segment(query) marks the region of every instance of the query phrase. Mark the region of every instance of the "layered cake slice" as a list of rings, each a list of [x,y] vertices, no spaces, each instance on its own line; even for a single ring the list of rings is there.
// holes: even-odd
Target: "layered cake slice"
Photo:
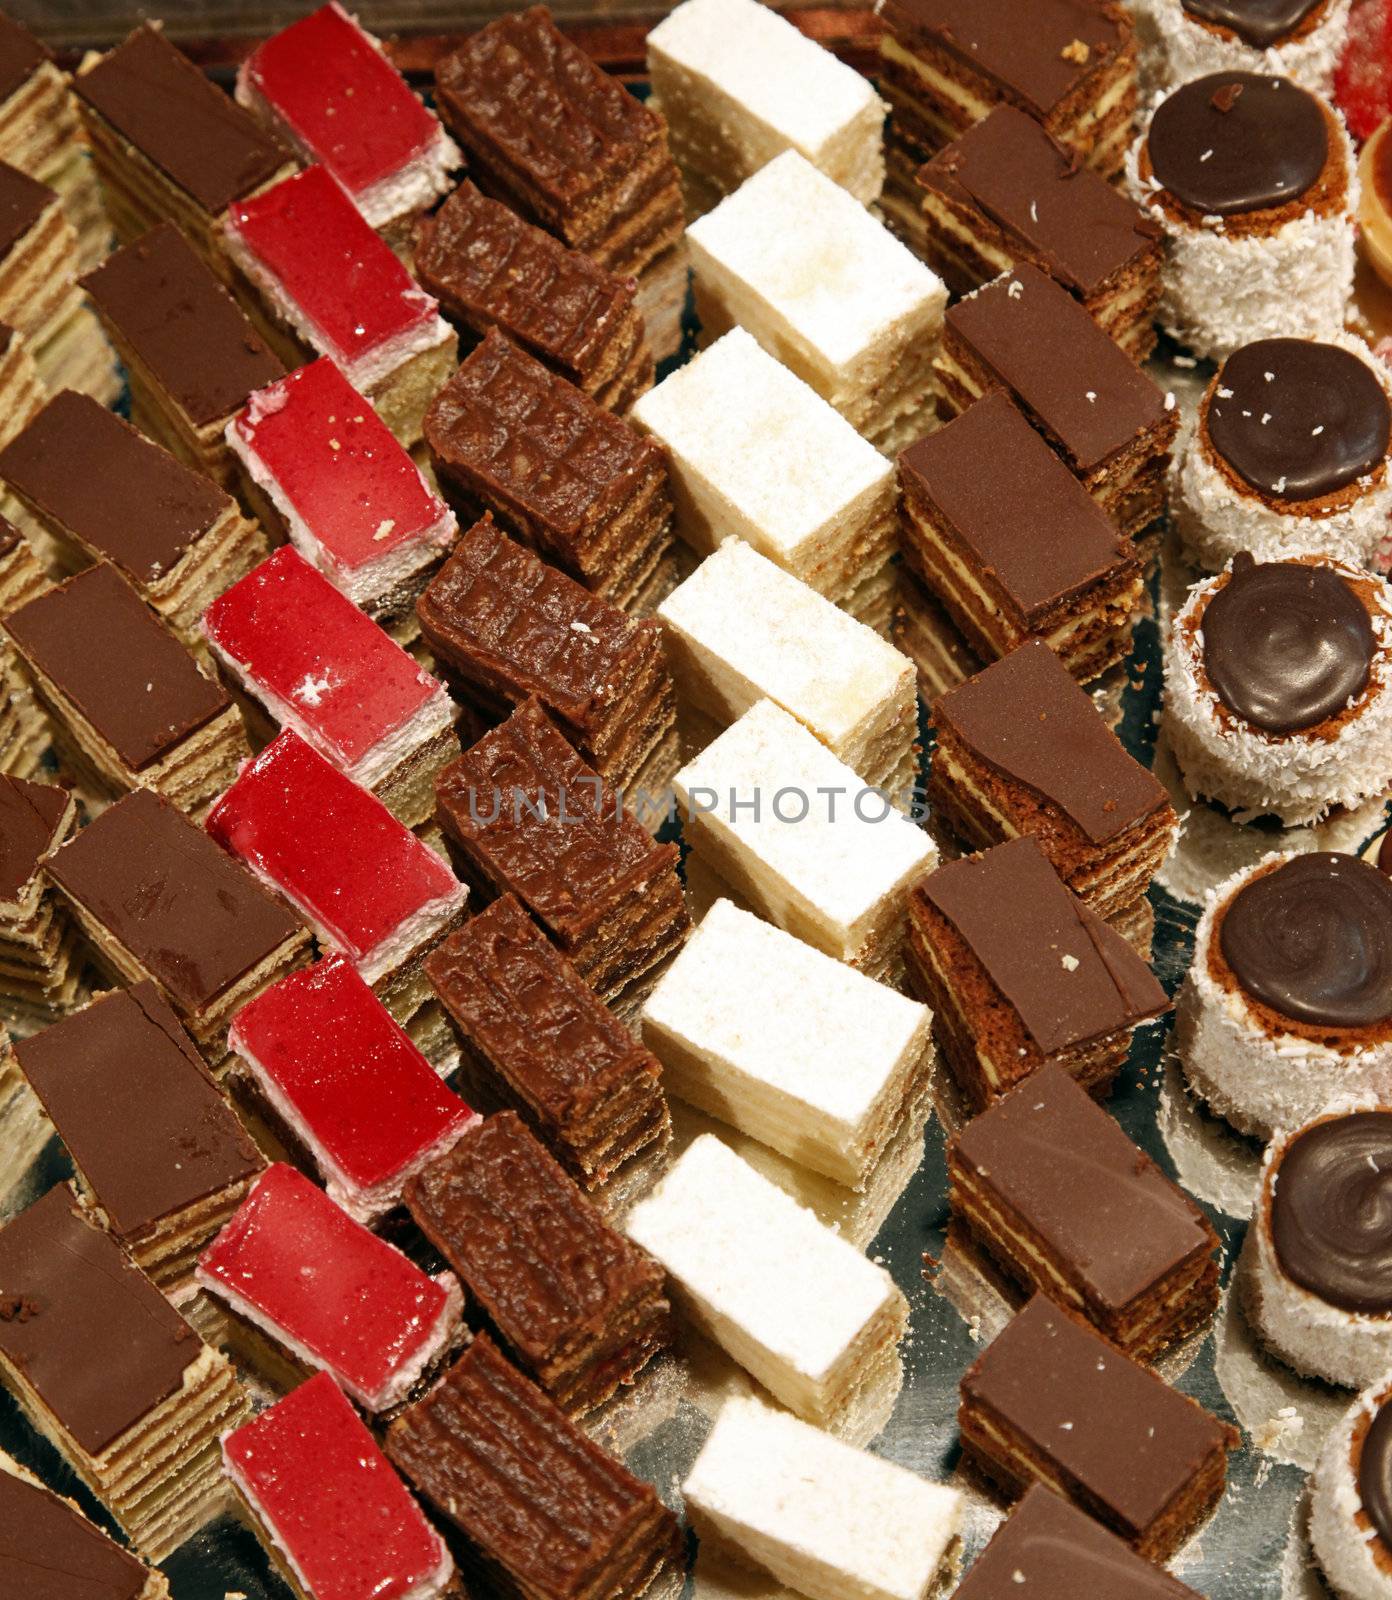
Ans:
[[[0,1022],[0,1216],[8,1216],[31,1190],[33,1169],[43,1156],[52,1136],[50,1125],[14,1058],[10,1036],[4,1024]]]
[[[670,1124],[657,1061],[600,1000],[510,893],[468,921],[430,957],[426,968],[436,991],[460,1032],[466,1057],[487,1099],[514,1106],[536,1133],[588,1190],[597,1188],[634,1155],[668,1144]]]
[[[0,445],[6,442],[35,416],[46,400],[47,393],[26,340],[17,330],[0,321],[0,408],[4,409],[0,421]]]
[[[75,832],[77,808],[72,796],[63,788],[0,775],[0,990],[0,1015],[6,1022],[48,1017],[68,1011],[78,999],[82,988],[82,957],[75,930],[43,874],[44,859]]]
[[[672,1320],[661,1266],[613,1228],[511,1111],[480,1121],[449,1153],[410,1181],[406,1198],[413,1217],[487,1315],[490,1324],[514,1358],[563,1409],[573,1415],[591,1410],[634,1379],[646,1364],[672,1340]]]
[[[158,1287],[171,1295],[190,1286],[197,1255],[237,1208],[249,1183],[265,1163],[212,1079],[187,1033],[152,982],[102,995],[70,1017],[20,1042],[14,1051],[18,1064],[73,1161],[81,1203]]]
[[[582,252],[569,248],[466,180],[417,232],[413,269],[448,317],[480,339],[494,327],[606,408],[622,415],[653,382],[654,363],[633,280],[608,271]]]
[[[347,960],[334,954],[274,984],[236,1013],[229,1031],[228,1046],[239,1058],[235,1085],[301,1163],[319,1175],[331,1197],[357,1220],[370,1223],[400,1203],[407,1181],[449,1150],[475,1118],[467,1105],[441,1083],[437,1073]]]
[[[39,776],[39,764],[52,739],[48,719],[20,667],[18,657],[4,630],[0,627],[0,688],[5,692],[0,700],[0,772],[26,778]],[[29,540],[0,514],[0,618],[47,591],[52,582]]]
[[[136,788],[153,789],[190,814],[199,816],[235,774],[238,762],[249,754],[244,726],[227,692],[201,670],[192,654],[163,625],[113,567],[99,563],[5,616],[2,624],[54,721],[55,738],[72,770],[90,776],[102,790],[119,794]]]
[[[327,356],[253,393],[226,428],[226,442],[247,480],[247,491],[263,509],[262,523],[277,530],[367,614],[407,640],[414,630],[413,604],[425,582],[459,534],[455,517],[426,481],[418,467],[374,411]]]
[[[201,619],[202,632],[224,672],[251,702],[263,729],[290,728],[359,785],[370,790],[408,827],[423,823],[434,811],[433,777],[459,750],[454,708],[444,687],[294,548],[282,547],[208,606]]]
[[[424,431],[437,474],[470,515],[490,509],[510,532],[598,594],[639,615],[649,611],[671,585],[672,505],[663,450],[522,350],[495,327],[430,403]]]
[[[198,616],[216,595],[266,554],[266,537],[226,491],[173,457],[93,399],[70,391],[57,395],[0,450],[0,480],[28,512],[31,526],[48,543],[55,565],[71,570],[94,560],[110,562],[185,642],[196,640]]]
[[[331,357],[357,391],[365,395],[395,436],[407,447],[418,442],[426,404],[457,363],[457,342],[431,297],[421,290],[385,241],[378,236],[327,168],[316,165],[230,207],[224,227],[224,247],[259,295],[290,361],[302,349]]]
[[[60,1183],[0,1230],[0,1291],[8,1314],[0,1318],[0,1377],[33,1427],[46,1438],[111,1515],[137,1551],[151,1561],[161,1561],[222,1509],[225,1495],[218,1453],[218,1436],[244,1419],[248,1403],[227,1359],[206,1344],[126,1255],[117,1241],[83,1216],[71,1191]]]
[[[1133,1029],[1170,1008],[1165,992],[1132,946],[1065,886],[1034,837],[1018,837],[982,853],[943,864],[915,885],[909,896],[908,970],[913,988],[932,1008],[941,1049],[968,1101],[979,1111],[1049,1060],[1055,1062],[1094,1094],[1104,1094],[1126,1058]]]
[[[1162,513],[1170,451],[1178,429],[1178,408],[1107,334],[1068,291],[1031,264],[1025,262],[952,307],[947,314],[939,364],[944,398],[953,412],[961,412],[984,395],[1005,391],[1040,431],[1123,534],[1140,534]]]
[[[324,759],[290,728],[247,765],[206,818],[208,833],[306,916],[324,947],[342,952],[400,1020],[406,1023],[424,1003],[428,989],[420,966],[425,956],[463,917],[466,891],[441,858],[392,815],[378,798]]]
[[[870,443],[891,456],[930,422],[937,385],[932,356],[942,324],[946,293],[941,281],[846,192],[792,149],[771,161],[689,230],[696,308],[707,338],[739,325],[840,412]]]
[[[227,1305],[236,1322],[232,1338],[270,1376],[324,1370],[369,1413],[376,1414],[402,1404],[441,1362],[459,1335],[460,1289],[448,1273],[430,1278],[399,1251],[352,1219],[307,1178],[286,1165],[275,1164],[259,1177],[234,1217],[199,1258],[198,1284]]]

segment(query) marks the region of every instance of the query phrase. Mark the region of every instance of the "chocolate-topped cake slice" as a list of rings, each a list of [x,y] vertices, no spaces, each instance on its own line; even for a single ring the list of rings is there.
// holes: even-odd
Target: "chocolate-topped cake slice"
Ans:
[[[22,334],[8,324],[0,322],[0,446],[7,442],[37,414],[48,397],[27,342]]]
[[[0,992],[0,1018],[9,1021],[47,1019],[70,1009],[81,995],[83,962],[76,933],[43,871],[45,857],[70,837],[76,828],[77,808],[72,796],[63,788],[0,775]]]
[[[26,778],[38,776],[39,763],[52,738],[48,720],[19,665],[17,654],[0,626],[0,688],[5,692],[0,700],[0,772]],[[0,619],[51,588],[51,579],[28,538],[0,514]]]
[[[1004,390],[1038,429],[1124,534],[1138,535],[1162,514],[1170,452],[1178,427],[1178,408],[1063,287],[1030,263],[1017,266],[949,309],[938,366],[949,409],[959,413],[983,396]]]
[[[10,1036],[5,1024],[0,1021],[0,1216],[10,1215],[16,1201],[22,1201],[30,1191],[31,1173],[50,1142],[52,1131],[39,1103],[22,1075],[14,1058]]]

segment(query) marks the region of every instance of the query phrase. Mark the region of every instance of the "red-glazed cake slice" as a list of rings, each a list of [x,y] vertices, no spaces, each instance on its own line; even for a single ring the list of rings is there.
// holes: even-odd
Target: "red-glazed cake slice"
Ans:
[[[329,1376],[320,1373],[222,1440],[225,1471],[274,1561],[283,1567],[305,1600],[432,1600],[444,1592],[455,1574],[452,1558],[354,1410]]]
[[[239,68],[235,97],[285,136],[307,161],[319,161],[341,185],[373,228],[381,229],[415,215],[448,191],[450,171],[464,163],[458,148],[388,60],[378,41],[334,2],[309,14],[261,44]]]
[[[376,617],[401,609],[402,591],[411,599],[458,536],[456,517],[430,489],[408,453],[330,359],[323,358],[256,392],[228,428],[228,443],[281,518],[291,542],[348,597]]]
[[[235,1215],[199,1259],[198,1284],[220,1298],[235,1314],[307,1368],[326,1370],[346,1392],[372,1413],[401,1402],[452,1342],[463,1298],[457,1282],[447,1273],[431,1279],[400,1252],[353,1219],[310,1180],[291,1167],[279,1163],[265,1170]]]
[[[360,1221],[368,1222],[399,1202],[405,1182],[451,1148],[475,1118],[468,1106],[444,1086],[429,1062],[345,959],[333,955],[271,987],[234,1016],[228,1046],[242,1058],[256,1092],[293,1143],[304,1149],[325,1181],[330,1196]]]
[[[462,915],[466,892],[442,859],[393,816],[376,797],[330,764],[292,730],[285,730],[251,762],[209,812],[205,825],[212,837],[245,862],[260,879],[300,909],[323,942],[346,955],[369,983],[388,982],[416,963]]]

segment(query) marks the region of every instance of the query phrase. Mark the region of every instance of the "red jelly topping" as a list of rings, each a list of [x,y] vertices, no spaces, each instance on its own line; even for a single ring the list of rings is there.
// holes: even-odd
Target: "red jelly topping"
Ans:
[[[1334,97],[1355,139],[1361,143],[1370,137],[1382,121],[1392,113],[1392,0],[1357,0],[1350,15],[1347,40],[1335,73]]]

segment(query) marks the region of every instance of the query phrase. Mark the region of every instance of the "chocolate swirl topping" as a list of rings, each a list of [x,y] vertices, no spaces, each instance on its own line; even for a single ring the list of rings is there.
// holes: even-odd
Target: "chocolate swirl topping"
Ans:
[[[1232,354],[1221,369],[1205,413],[1209,443],[1242,480],[1260,492],[1280,500],[1302,501],[1330,494],[1375,470],[1386,458],[1392,427],[1392,412],[1385,389],[1367,363],[1339,346],[1290,337],[1255,341]]]
[[[1356,1313],[1375,1314],[1392,1310],[1392,1113],[1370,1110],[1323,1121],[1296,1136],[1281,1159],[1273,1182],[1270,1215],[1274,1251],[1285,1276],[1326,1303]]]
[[[1176,201],[1202,214],[1224,216],[1282,206],[1304,194],[1319,180],[1327,159],[1329,134],[1320,102],[1288,79],[1241,72],[1213,74],[1181,86],[1158,107],[1150,127],[1146,146],[1154,176]]]
[[[1202,618],[1203,665],[1221,703],[1237,717],[1272,734],[1287,734],[1314,727],[1337,713],[1367,686],[1376,645],[1368,613],[1356,590],[1333,569],[1294,562],[1255,563],[1245,551],[1234,558],[1228,583],[1209,601]]]
[[[1252,880],[1237,892],[1222,915],[1219,936],[1221,954],[1244,991],[1288,1019],[1320,1026],[1359,1028],[1378,1026],[1392,1020],[1392,879],[1357,857],[1331,853],[1301,855]]]
[[[1268,48],[1290,34],[1314,11],[1322,4],[1324,0],[1182,0],[1183,11],[1192,16],[1228,29],[1245,42],[1259,49]]]
[[[1384,1402],[1374,1417],[1365,1436],[1359,1460],[1358,1479],[1358,1494],[1363,1507],[1384,1545],[1392,1548],[1392,1403]]]

